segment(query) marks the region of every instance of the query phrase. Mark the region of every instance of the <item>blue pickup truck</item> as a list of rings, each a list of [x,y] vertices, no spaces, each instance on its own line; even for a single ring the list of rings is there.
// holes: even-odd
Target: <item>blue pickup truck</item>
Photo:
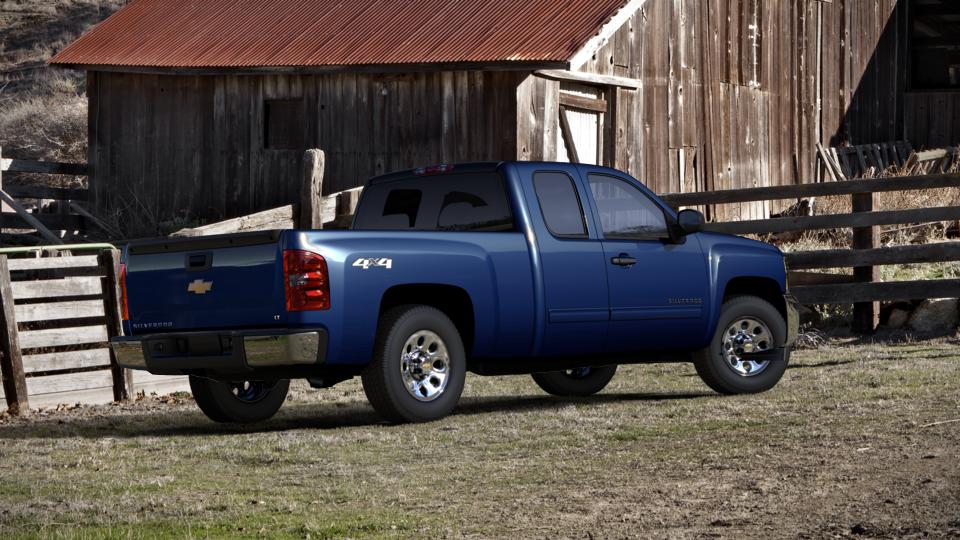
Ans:
[[[459,400],[468,370],[482,375],[531,374],[543,391],[560,396],[587,396],[603,390],[621,363],[692,362],[705,383],[722,394],[761,392],[772,388],[784,374],[798,325],[795,303],[786,292],[785,260],[777,248],[760,242],[702,231],[704,216],[695,210],[674,211],[634,178],[611,168],[560,163],[505,162],[438,166],[390,174],[370,180],[364,190],[350,231],[290,230],[139,242],[126,247],[121,280],[126,336],[111,340],[120,365],[157,374],[187,374],[198,406],[212,421],[255,422],[274,416],[286,397],[290,379],[306,379],[314,388],[325,388],[359,375],[368,400],[379,414],[393,422],[429,421],[449,414]]]

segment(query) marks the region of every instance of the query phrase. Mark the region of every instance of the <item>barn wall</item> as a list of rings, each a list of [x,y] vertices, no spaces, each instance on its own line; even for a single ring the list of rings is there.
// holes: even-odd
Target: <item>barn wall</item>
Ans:
[[[323,191],[328,193],[359,186],[374,174],[443,162],[505,159],[514,156],[516,145],[516,92],[519,76],[513,73],[449,72],[379,75],[373,74],[233,76],[185,76],[89,72],[91,185],[97,210],[105,215],[121,214],[120,221],[141,234],[163,233],[201,219],[210,222],[287,204],[297,199],[302,175],[302,150],[265,149],[264,100],[302,98],[306,107],[304,146],[325,149],[328,158]]]
[[[895,0],[651,0],[581,69],[585,72],[638,78],[644,86],[639,90],[616,89],[617,105],[612,112],[619,117],[615,165],[629,171],[660,193],[789,184],[819,180],[815,144],[839,145],[846,141],[858,144],[908,138],[916,147],[955,144],[960,140],[960,94],[904,94],[906,3]],[[759,203],[719,207],[723,219],[760,217],[783,206]]]

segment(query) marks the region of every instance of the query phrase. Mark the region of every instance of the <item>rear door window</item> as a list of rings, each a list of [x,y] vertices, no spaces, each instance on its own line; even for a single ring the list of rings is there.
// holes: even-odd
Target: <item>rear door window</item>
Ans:
[[[448,231],[494,232],[516,230],[510,204],[502,177],[496,172],[479,173],[450,173],[424,177],[413,176],[371,185],[365,190],[354,228],[366,230],[402,230],[406,229]]]
[[[581,203],[572,178],[567,174],[560,172],[536,172],[533,177],[534,186],[542,213],[548,229],[554,236],[565,238],[583,238],[588,236]]]

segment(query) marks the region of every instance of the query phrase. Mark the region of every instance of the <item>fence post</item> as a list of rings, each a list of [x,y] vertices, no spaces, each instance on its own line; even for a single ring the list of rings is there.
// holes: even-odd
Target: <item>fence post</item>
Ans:
[[[871,333],[875,331],[879,323],[879,302],[864,302],[854,304],[852,330],[858,333]],[[856,250],[865,249],[873,249],[879,247],[880,236],[879,227],[873,226],[871,227],[853,228],[852,249]],[[852,212],[870,212],[874,210],[874,206],[877,198],[875,193],[851,194]],[[879,268],[875,266],[866,266],[862,267],[854,267],[854,277],[859,282],[871,283],[880,281]]]
[[[299,211],[298,228],[305,229],[322,229],[322,188],[325,165],[325,155],[323,151],[318,149],[310,149],[305,151],[304,162],[304,174],[301,185]]]
[[[2,146],[0,146],[0,192],[3,188],[3,184],[2,177],[3,169]],[[7,212],[7,207],[4,202],[0,201],[0,212]],[[3,232],[2,228],[2,224],[0,224],[0,233]]]
[[[28,394],[22,361],[21,351],[15,314],[14,301],[6,255],[0,255],[0,316],[0,369],[6,401],[10,414],[20,414],[29,411]]]
[[[99,259],[100,266],[104,271],[105,275],[102,279],[102,286],[104,306],[107,322],[108,336],[113,337],[123,335],[119,287],[120,263],[119,251],[111,249],[100,254]],[[121,368],[111,346],[109,350],[111,371],[113,380],[113,392],[115,401],[123,401],[129,399],[133,388],[131,371]]]

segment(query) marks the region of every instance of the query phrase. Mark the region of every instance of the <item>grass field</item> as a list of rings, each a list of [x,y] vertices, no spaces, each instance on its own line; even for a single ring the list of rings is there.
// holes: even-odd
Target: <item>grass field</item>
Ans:
[[[42,413],[26,419],[6,418],[0,424],[0,537],[278,537],[301,538],[380,537],[538,537],[607,538],[634,537],[959,537],[960,529],[960,422],[931,424],[960,418],[960,343],[955,340],[891,344],[838,344],[797,354],[781,385],[765,395],[725,398],[709,393],[689,366],[625,366],[608,389],[590,400],[561,400],[543,396],[528,377],[471,378],[457,414],[435,424],[395,426],[380,424],[354,381],[324,392],[298,387],[276,419],[261,425],[239,428],[210,424],[187,396]]]

